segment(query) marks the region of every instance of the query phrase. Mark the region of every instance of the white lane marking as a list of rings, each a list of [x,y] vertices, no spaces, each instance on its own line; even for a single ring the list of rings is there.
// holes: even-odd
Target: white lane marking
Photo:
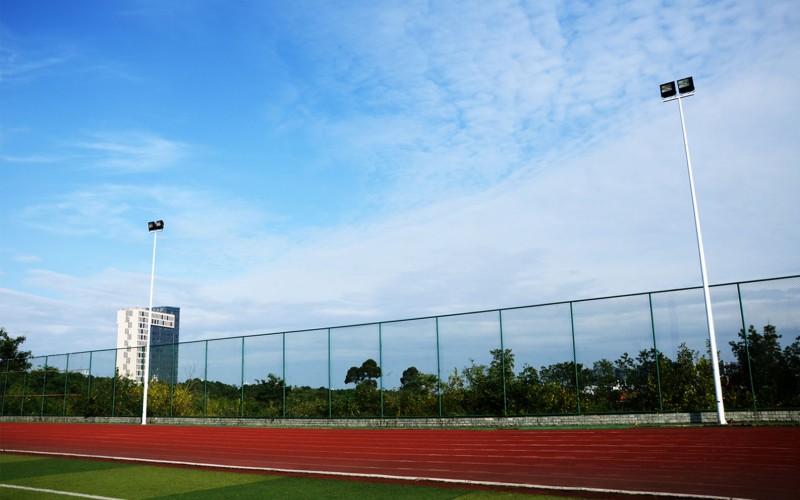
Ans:
[[[0,483],[0,488],[6,488],[22,490],[36,492],[40,492],[53,494],[67,496],[77,497],[100,500],[123,500],[123,499],[85,494],[56,490],[30,487]]]

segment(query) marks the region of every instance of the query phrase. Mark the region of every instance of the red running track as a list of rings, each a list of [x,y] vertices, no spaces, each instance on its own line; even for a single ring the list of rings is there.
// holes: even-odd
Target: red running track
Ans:
[[[730,498],[775,499],[800,499],[800,427],[718,427],[600,430],[385,430],[202,427],[28,423],[0,423],[0,447],[3,451],[32,452],[221,467],[280,472],[351,476],[357,478],[467,482],[487,486],[504,486],[565,488],[577,492],[606,490]]]

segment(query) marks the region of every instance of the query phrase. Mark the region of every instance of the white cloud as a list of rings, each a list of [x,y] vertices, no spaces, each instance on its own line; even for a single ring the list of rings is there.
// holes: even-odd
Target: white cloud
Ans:
[[[514,3],[485,2],[462,5],[410,3],[401,8],[367,5],[349,10],[319,8],[314,19],[285,23],[296,44],[314,64],[311,75],[299,75],[297,101],[319,103],[314,112],[295,124],[311,131],[317,148],[350,164],[359,165],[393,184],[379,194],[400,204],[422,204],[462,190],[483,189],[517,170],[545,168],[597,147],[611,135],[623,133],[637,122],[639,110],[653,101],[658,82],[690,72],[701,80],[734,78],[754,58],[772,58],[784,56],[779,48],[798,45],[790,30],[767,30],[773,22],[792,23],[796,18],[783,3],[768,7],[728,1],[711,5],[631,3],[599,7],[575,5],[524,7]]]
[[[104,169],[116,173],[133,173],[152,172],[174,165],[186,157],[191,149],[187,144],[167,139],[150,133],[140,132],[126,132],[122,133],[95,133],[92,141],[75,143],[74,147],[86,152],[89,158],[88,163],[95,167]]]
[[[96,52],[79,44],[74,37],[66,39],[55,37],[40,38],[29,36],[17,26],[12,26],[6,21],[0,24],[3,42],[0,46],[0,80],[6,88],[10,86],[24,86],[33,82],[73,75],[111,77],[115,79],[135,80],[140,78],[130,73],[128,66],[116,61],[102,61]]]
[[[20,255],[13,258],[15,262],[26,264],[36,263],[41,261],[41,257],[34,255]]]
[[[0,157],[3,161],[12,164],[39,165],[45,167],[62,165],[68,168],[77,165],[79,169],[101,170],[115,175],[148,173],[155,172],[178,165],[194,152],[194,148],[186,143],[168,139],[149,132],[98,132],[87,135],[91,139],[53,145],[53,151],[15,154],[5,154]]]
[[[94,305],[90,302],[72,297],[61,299],[48,298],[39,293],[24,293],[0,287],[0,322],[12,336],[25,336],[24,349],[32,351],[35,356],[106,348],[114,345],[114,313],[98,315],[97,310],[103,305]]]
[[[130,224],[129,215],[131,210],[130,197],[125,198],[131,191],[120,185],[107,185],[64,194],[58,199],[45,203],[28,205],[19,209],[17,216],[32,227],[54,234],[79,236],[92,235],[118,236],[125,233]],[[147,192],[134,187],[133,192]]]
[[[24,84],[36,78],[47,71],[57,68],[62,68],[69,62],[74,60],[75,55],[67,51],[55,52],[51,50],[37,49],[27,46],[24,41],[14,34],[8,25],[4,23],[0,25],[4,44],[0,44],[0,80],[5,86]]]

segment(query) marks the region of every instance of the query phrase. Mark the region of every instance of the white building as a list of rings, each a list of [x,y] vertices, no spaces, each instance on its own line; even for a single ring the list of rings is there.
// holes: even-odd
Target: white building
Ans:
[[[148,331],[147,324],[149,313],[147,308],[130,308],[117,311],[117,347],[116,366],[119,376],[131,379],[143,383],[145,349]],[[177,373],[180,309],[175,307],[153,307],[150,350],[150,379],[160,380],[168,382],[174,381]]]

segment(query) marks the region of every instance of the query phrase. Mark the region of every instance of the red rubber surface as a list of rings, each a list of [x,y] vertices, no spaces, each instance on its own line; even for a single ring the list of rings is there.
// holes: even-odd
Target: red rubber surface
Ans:
[[[4,450],[42,452],[264,468],[298,471],[389,475],[418,478],[436,478],[563,487],[575,487],[761,499],[800,499],[800,427],[732,427],[601,430],[382,430],[245,428],[27,423],[0,423],[0,448]]]

